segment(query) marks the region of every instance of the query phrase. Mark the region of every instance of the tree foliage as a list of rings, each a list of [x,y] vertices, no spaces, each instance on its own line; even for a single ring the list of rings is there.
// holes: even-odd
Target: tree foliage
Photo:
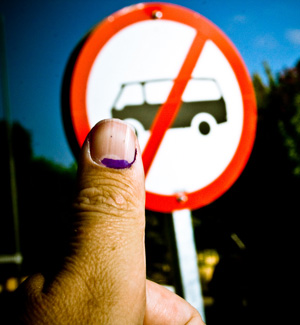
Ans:
[[[63,167],[43,158],[34,157],[32,150],[30,133],[23,128],[20,124],[16,123],[12,125],[12,149],[14,158],[17,184],[17,194],[20,230],[21,250],[24,258],[23,269],[23,273],[26,274],[40,270],[48,264],[51,259],[60,254],[65,240],[68,213],[74,193],[76,167],[67,168]],[[10,175],[8,157],[7,125],[3,120],[0,124],[1,138],[3,142],[3,158],[0,162],[0,177],[1,181],[0,194],[1,205],[0,220],[0,254],[11,254],[15,252],[14,237],[12,218],[12,211],[10,193]],[[5,266],[1,265],[0,276],[6,276],[3,273]]]
[[[253,77],[253,82],[257,98],[259,117],[264,120],[265,123],[272,124],[274,132],[278,133],[278,139],[285,149],[284,156],[289,162],[289,171],[295,176],[300,177],[300,60],[295,67],[283,70],[276,78],[274,78],[268,65],[265,62],[265,69],[268,81],[268,85],[264,85],[259,75],[255,74]]]

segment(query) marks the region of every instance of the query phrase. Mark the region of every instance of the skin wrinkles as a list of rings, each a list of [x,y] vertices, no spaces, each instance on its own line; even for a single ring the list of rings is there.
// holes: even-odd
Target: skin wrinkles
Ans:
[[[119,191],[119,193],[115,192],[116,191],[112,192],[111,188],[107,186],[103,186],[99,188],[91,188],[85,189],[80,191],[76,200],[74,204],[74,207],[79,210],[83,210],[88,209],[91,211],[95,210],[95,213],[99,211],[104,212],[105,208],[109,209],[112,208],[118,209],[120,208],[127,212],[132,211],[136,208],[135,202],[131,202],[124,197],[128,197],[127,193]],[[108,212],[111,213],[111,211]]]
[[[107,208],[107,213],[114,213],[113,208],[117,211],[116,215],[120,215],[120,211],[125,213],[130,212],[135,216],[136,208],[141,205],[136,203],[139,201],[135,198],[140,197],[144,199],[141,193],[137,193],[136,189],[131,184],[124,176],[121,182],[117,182],[118,172],[104,171],[104,176],[100,177],[90,172],[89,173],[85,173],[79,186],[79,191],[74,205],[78,210],[85,209],[98,211],[101,209]],[[128,177],[130,180],[130,175]]]
[[[87,278],[86,274],[77,273],[78,267],[71,270],[68,268],[60,273],[47,289],[47,295],[37,291],[31,298],[31,303],[34,307],[33,311],[37,311],[47,319],[47,324],[97,324],[99,321],[106,325],[109,314],[104,313],[106,309],[104,305],[110,306],[116,303],[115,298],[118,291],[118,287],[117,283],[109,282],[109,286],[105,281],[101,282],[94,277]],[[31,324],[34,322],[30,320],[35,318],[33,313],[26,316],[26,323]],[[109,276],[103,272],[103,276]],[[64,313],[60,313],[63,309]],[[35,285],[33,282],[31,286]],[[52,311],[50,314],[48,310]],[[35,322],[34,324],[40,324]]]

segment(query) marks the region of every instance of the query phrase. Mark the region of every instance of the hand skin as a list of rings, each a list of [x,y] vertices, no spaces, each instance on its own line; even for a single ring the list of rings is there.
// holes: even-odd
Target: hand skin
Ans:
[[[70,245],[71,253],[65,257],[61,270],[50,279],[40,273],[30,277],[18,288],[18,310],[13,309],[19,324],[131,324],[146,324],[152,325],[177,324],[204,325],[198,311],[181,298],[168,290],[146,279],[144,238],[145,228],[145,195],[143,166],[138,142],[132,130],[124,123],[118,120],[107,120],[97,124],[89,134],[81,150],[78,172],[78,193],[74,203],[73,234]],[[119,153],[127,159],[133,155],[132,148],[137,148],[136,159],[130,168],[117,169],[104,166],[100,161],[107,150],[111,154]],[[117,144],[108,148],[104,147],[111,137],[107,129],[111,130]],[[127,136],[124,150],[122,147],[121,138],[126,130]]]

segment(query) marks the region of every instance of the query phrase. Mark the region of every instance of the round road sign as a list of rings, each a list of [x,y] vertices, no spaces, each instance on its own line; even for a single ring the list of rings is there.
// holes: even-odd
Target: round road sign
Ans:
[[[105,19],[88,35],[77,57],[72,74],[70,86],[70,111],[73,129],[78,143],[81,146],[90,129],[101,119],[115,117],[128,121],[136,128],[142,152],[146,178],[146,208],[154,211],[167,212],[183,209],[196,209],[208,204],[223,194],[237,179],[247,163],[254,142],[256,127],[256,107],[255,96],[250,76],[237,50],[224,33],[208,20],[199,14],[180,6],[162,3],[146,3],[125,8]]]

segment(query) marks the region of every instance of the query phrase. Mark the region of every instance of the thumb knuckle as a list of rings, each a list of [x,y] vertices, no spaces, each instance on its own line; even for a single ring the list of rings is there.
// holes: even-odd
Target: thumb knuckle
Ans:
[[[80,189],[75,200],[74,205],[75,209],[79,212],[81,211],[101,213],[121,216],[135,210],[137,205],[136,195],[134,186],[132,186],[130,179],[122,174],[122,178],[116,171],[106,171],[100,175],[95,175],[91,174],[86,176],[80,185]]]

